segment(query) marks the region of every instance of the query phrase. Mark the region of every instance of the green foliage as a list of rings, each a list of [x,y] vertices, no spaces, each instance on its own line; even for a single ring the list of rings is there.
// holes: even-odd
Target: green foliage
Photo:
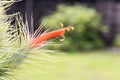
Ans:
[[[68,32],[66,36],[66,40],[64,41],[62,46],[61,49],[62,50],[66,51],[77,50],[86,50],[99,49],[104,47],[102,46],[104,46],[102,41],[98,35],[97,32],[99,29],[101,25],[101,21],[100,16],[94,9],[79,5],[69,6],[64,5],[60,5],[54,13],[46,17],[45,16],[45,20],[47,20],[47,24],[46,26],[47,28],[53,26],[52,28],[58,28],[58,24],[61,23],[62,23],[66,26],[70,26],[69,25],[74,27],[75,29],[74,31]]]
[[[30,76],[38,75],[39,76],[39,75],[42,75],[40,74],[41,73],[41,70],[39,69],[40,68],[40,65],[37,64],[41,64],[36,61],[43,61],[44,62],[44,60],[47,60],[47,61],[45,61],[45,62],[48,62],[49,63],[48,61],[48,58],[51,58],[46,54],[45,53],[47,53],[51,51],[48,51],[42,48],[44,46],[44,44],[42,44],[39,46],[40,48],[35,49],[30,47],[30,44],[32,39],[35,39],[32,37],[37,34],[34,34],[34,31],[32,35],[33,28],[31,28],[29,29],[29,27],[33,27],[32,25],[31,26],[28,26],[28,24],[26,20],[26,24],[24,24],[22,17],[20,16],[20,14],[17,13],[9,15],[6,14],[6,10],[9,9],[9,6],[11,5],[15,2],[14,0],[7,0],[5,1],[5,0],[0,0],[0,80],[15,80],[18,79],[18,80],[31,80]],[[24,69],[22,68],[23,67],[23,65],[30,64],[30,65],[32,64],[35,63],[36,65],[31,66],[31,68],[27,68],[28,69],[27,72],[25,71],[26,69],[25,68]],[[24,76],[24,74],[27,74],[30,75],[28,78],[27,76]],[[19,75],[19,77],[17,76],[17,73],[20,73]],[[38,30],[38,33],[41,33],[39,32],[42,29]],[[39,80],[38,76],[37,79],[35,79],[35,80]],[[24,71],[24,72],[21,73],[19,72]],[[31,73],[35,75],[30,75]],[[16,0],[16,1],[20,1],[20,0]],[[31,20],[31,23],[32,23],[32,20]],[[37,55],[36,53],[38,53]],[[17,76],[17,78],[15,78]],[[33,78],[32,80],[34,80]],[[32,68],[32,70],[31,69]]]
[[[27,52],[25,51],[21,51],[22,49],[22,47],[18,46],[19,44],[17,41],[17,40],[13,42],[10,41],[13,41],[9,39],[12,37],[13,38],[18,38],[16,37],[12,34],[12,33],[16,31],[16,29],[12,29],[13,27],[15,28],[15,26],[13,25],[11,25],[11,23],[13,20],[13,18],[16,14],[7,15],[6,12],[6,11],[9,7],[11,5],[16,1],[11,0],[7,1],[0,0],[0,80],[9,80],[8,75],[11,75],[13,70],[16,69],[17,65],[18,67],[19,62],[22,62],[19,60],[22,60],[22,54]],[[17,46],[16,44],[17,42]]]
[[[119,48],[120,46],[120,34],[118,34],[115,39],[113,44],[114,46]]]

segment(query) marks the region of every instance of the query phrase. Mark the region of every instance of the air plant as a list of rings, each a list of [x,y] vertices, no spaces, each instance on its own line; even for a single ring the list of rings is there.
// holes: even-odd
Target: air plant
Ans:
[[[20,14],[19,13],[8,15],[6,15],[6,9],[8,9],[10,5],[14,3],[16,1],[9,0],[11,1],[0,1],[0,80],[11,80],[9,76],[8,78],[9,75],[13,75],[13,72],[19,68],[19,65],[21,65],[27,57],[29,55],[32,53],[34,53],[42,51],[46,52],[46,50],[44,50],[42,46],[52,38],[59,36],[61,36],[64,38],[62,39],[59,40],[63,41],[65,37],[64,37],[65,31],[73,30],[74,28],[70,26],[63,28],[64,25],[61,23],[59,24],[63,27],[62,28],[54,31],[48,32],[46,31],[42,32],[44,25],[43,23],[39,26],[37,30],[34,31],[33,28],[34,28],[33,23],[33,19],[31,16],[31,24],[28,24],[27,19],[25,23],[24,23],[22,18]],[[13,20],[15,20],[15,23],[13,23]],[[42,53],[43,55],[46,53]],[[12,80],[14,80],[13,78]]]

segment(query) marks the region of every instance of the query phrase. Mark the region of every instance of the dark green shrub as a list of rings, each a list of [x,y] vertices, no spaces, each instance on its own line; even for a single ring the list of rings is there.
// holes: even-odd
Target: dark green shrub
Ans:
[[[100,16],[94,9],[85,7],[86,6],[76,5],[72,6],[60,5],[54,13],[44,18],[47,20],[47,24],[46,27],[52,27],[53,29],[58,28],[59,23],[63,23],[66,26],[74,26],[75,30],[73,31],[67,32],[66,36],[66,40],[64,41],[62,46],[61,47],[60,46],[61,50],[67,51],[76,50],[84,50],[99,49],[103,47],[104,46],[102,41],[98,35],[97,32],[99,29],[101,25]],[[60,26],[59,27],[60,29]]]

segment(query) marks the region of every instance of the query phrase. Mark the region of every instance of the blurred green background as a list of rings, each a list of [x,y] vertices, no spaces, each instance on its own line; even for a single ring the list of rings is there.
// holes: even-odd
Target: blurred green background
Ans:
[[[120,34],[119,36],[120,29],[119,25],[120,26],[119,8],[119,4],[116,4],[120,1],[109,0],[105,1],[97,0],[63,0],[51,1],[45,0],[47,1],[41,0],[42,1],[36,0],[25,0],[21,1],[12,5],[11,8],[7,11],[8,15],[9,13],[18,12],[18,11],[22,13],[20,14],[23,14],[23,18],[25,18],[25,13],[28,13],[27,18],[29,25],[31,21],[30,18],[31,18],[31,14],[34,19],[34,26],[36,30],[39,25],[39,24],[43,22],[44,20],[45,24],[46,22],[44,30],[50,29],[51,31],[54,30],[59,29],[61,28],[59,24],[59,23],[63,23],[65,26],[72,26],[76,29],[73,31],[68,32],[65,34],[66,38],[64,42],[59,42],[56,40],[53,40],[53,42],[55,41],[56,44],[60,43],[63,45],[59,46],[61,45],[51,46],[47,48],[50,49],[55,49],[68,52],[82,51],[87,51],[107,49],[112,47],[113,48],[117,48],[117,50],[120,46],[120,39],[119,41]]]
[[[78,51],[100,49],[104,48],[105,46],[103,41],[98,34],[97,30],[98,31],[100,31],[100,29],[103,25],[101,23],[101,19],[99,13],[96,12],[95,9],[89,8],[79,4],[72,6],[63,5],[59,5],[57,9],[57,11],[50,15],[45,18],[47,20],[47,24],[46,27],[49,28],[50,26],[54,26],[51,28],[56,29],[62,28],[59,26],[58,28],[59,23],[63,23],[65,26],[69,26],[69,25],[74,27],[75,30],[74,31],[66,32],[68,34],[64,34],[66,35],[66,37],[65,41],[61,42],[64,45],[62,45],[57,48],[60,49],[63,51]],[[51,50],[52,49],[55,48],[50,46]],[[55,47],[56,49],[56,46]]]
[[[91,52],[84,52],[69,54],[63,53],[51,54],[48,55],[52,57],[47,57],[41,58],[40,53],[33,54],[28,57],[25,61],[25,64],[24,62],[16,72],[15,70],[15,75],[13,76],[12,77],[13,80],[15,79],[24,80],[115,80],[113,79],[118,80],[120,79],[120,64],[119,59],[120,61],[120,55],[115,52],[107,51],[95,51]],[[33,57],[34,55],[34,59]]]
[[[120,78],[120,68],[119,70],[120,64],[119,60],[120,56],[119,54],[120,52],[120,36],[119,32],[120,30],[119,21],[120,17],[117,15],[119,14],[118,7],[119,4],[116,3],[120,1],[108,0],[105,1],[101,0],[59,0],[55,1],[51,0],[52,1],[46,0],[24,0],[21,2],[15,3],[8,12],[9,13],[17,11],[19,11],[23,14],[23,18],[25,12],[29,13],[28,18],[28,22],[30,22],[30,18],[31,14],[33,14],[35,30],[37,28],[38,24],[45,20],[47,23],[44,29],[45,30],[50,28],[52,30],[60,29],[61,28],[59,24],[59,23],[63,23],[65,26],[72,26],[76,29],[74,31],[70,31],[65,34],[66,39],[62,42],[58,41],[61,37],[58,39],[52,41],[56,44],[47,46],[47,49],[58,50],[61,52],[54,52],[57,54],[49,54],[51,53],[47,54],[53,57],[52,59],[48,57],[42,60],[39,59],[39,53],[34,54],[27,58],[28,63],[24,63],[20,66],[20,70],[17,71],[14,79],[25,80],[119,80]],[[37,56],[38,57],[30,58],[33,56]]]

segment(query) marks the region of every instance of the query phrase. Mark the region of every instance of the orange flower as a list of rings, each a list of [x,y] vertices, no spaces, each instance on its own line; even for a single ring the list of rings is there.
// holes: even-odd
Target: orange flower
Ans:
[[[75,29],[73,27],[69,26],[65,28],[63,28],[63,24],[62,23],[60,24],[62,27],[62,29],[60,29],[46,33],[44,33],[37,37],[33,39],[30,43],[30,48],[34,48],[38,47],[41,43],[49,39],[59,36],[63,36],[63,38],[66,30],[68,31],[71,30]]]

